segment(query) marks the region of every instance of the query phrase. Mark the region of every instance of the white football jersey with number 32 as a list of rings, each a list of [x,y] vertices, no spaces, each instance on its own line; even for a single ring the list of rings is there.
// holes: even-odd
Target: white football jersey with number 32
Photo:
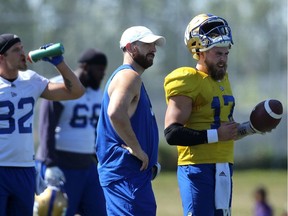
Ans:
[[[34,146],[33,127],[34,109],[36,102],[46,87],[49,81],[46,78],[39,75],[36,72],[29,70],[23,72],[19,72],[18,78],[14,81],[12,83],[0,77],[0,166],[32,167],[35,165],[34,158]]]

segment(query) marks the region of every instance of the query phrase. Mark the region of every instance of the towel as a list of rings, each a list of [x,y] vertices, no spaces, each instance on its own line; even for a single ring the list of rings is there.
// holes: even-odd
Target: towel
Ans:
[[[228,163],[217,163],[216,165],[215,184],[215,205],[216,209],[222,209],[226,211],[229,211],[229,205],[231,193],[231,179],[229,165]]]

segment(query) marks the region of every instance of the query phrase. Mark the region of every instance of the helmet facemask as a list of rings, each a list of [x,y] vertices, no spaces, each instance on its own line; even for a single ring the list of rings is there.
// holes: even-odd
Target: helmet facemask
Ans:
[[[226,21],[222,18],[212,15],[203,16],[199,14],[200,18],[195,17],[188,25],[185,34],[185,43],[190,52],[192,53],[194,58],[198,60],[197,53],[207,51],[215,46],[220,47],[230,47],[233,43],[231,30]],[[204,20],[200,24],[198,19]],[[193,27],[193,24],[198,24],[197,25]],[[196,23],[195,23],[194,19],[196,18]]]

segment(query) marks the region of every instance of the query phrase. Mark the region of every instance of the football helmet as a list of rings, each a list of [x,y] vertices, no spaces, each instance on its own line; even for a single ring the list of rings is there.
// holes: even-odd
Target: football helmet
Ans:
[[[35,197],[33,212],[33,216],[64,216],[66,213],[66,211],[68,203],[68,199],[66,193],[62,192],[59,188],[48,186],[46,190],[42,193],[40,195],[36,196]]]
[[[197,53],[207,51],[215,46],[220,47],[229,47],[233,44],[232,33],[230,28],[226,20],[220,17],[216,16],[212,14],[200,14],[193,18],[188,25],[185,31],[184,40],[185,44],[189,51],[193,54],[193,58],[199,60],[199,57]]]

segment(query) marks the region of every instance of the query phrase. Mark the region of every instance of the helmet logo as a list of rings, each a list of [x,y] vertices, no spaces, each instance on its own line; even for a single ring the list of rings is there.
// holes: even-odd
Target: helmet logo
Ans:
[[[185,32],[184,39],[185,44],[190,52],[194,55],[199,52],[203,52],[208,50],[216,46],[219,47],[228,47],[230,48],[233,43],[232,32],[226,20],[220,17],[209,14],[200,14],[191,20],[187,27]]]

